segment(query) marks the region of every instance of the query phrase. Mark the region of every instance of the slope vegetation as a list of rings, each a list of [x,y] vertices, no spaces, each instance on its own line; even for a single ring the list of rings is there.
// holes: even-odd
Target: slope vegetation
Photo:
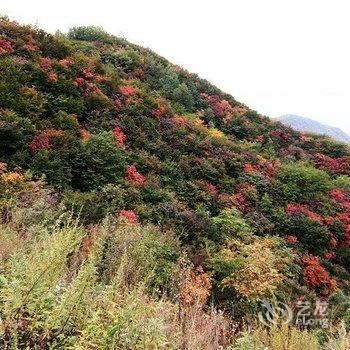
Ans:
[[[1,236],[0,303],[2,346],[11,348],[138,349],[153,348],[210,349],[231,346],[235,340],[233,324],[256,317],[262,299],[278,299],[293,305],[301,297],[312,302],[320,298],[328,301],[330,306],[347,305],[349,299],[350,251],[350,152],[347,145],[319,136],[306,136],[256,113],[206,81],[148,50],[106,33],[101,28],[87,27],[72,28],[67,35],[50,35],[41,30],[21,25],[3,18],[0,23],[0,181]],[[312,335],[294,330],[290,335],[296,341],[317,344]],[[350,321],[346,308],[339,307],[334,319]],[[259,341],[270,342],[261,329]],[[225,313],[208,308],[208,301]],[[294,348],[304,348],[305,344],[298,343]]]

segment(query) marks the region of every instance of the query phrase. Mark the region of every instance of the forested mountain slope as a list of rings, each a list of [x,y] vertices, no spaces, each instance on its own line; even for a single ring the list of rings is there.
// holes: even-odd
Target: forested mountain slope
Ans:
[[[59,342],[58,332],[84,348],[94,348],[91,344],[107,339],[115,320],[99,313],[99,301],[108,309],[111,283],[119,276],[128,288],[136,281],[147,279],[146,295],[157,293],[181,296],[180,301],[187,307],[196,299],[204,308],[208,299],[228,314],[234,307],[237,320],[254,315],[260,299],[275,297],[292,302],[302,296],[311,300],[321,297],[331,301],[348,301],[350,264],[350,154],[348,146],[325,137],[307,136],[257,113],[204,80],[150,51],[91,27],[72,28],[67,35],[50,35],[43,31],[2,19],[0,27],[0,207],[2,214],[2,251],[1,283],[7,302],[1,312],[6,321],[3,325],[3,337],[10,345],[14,333],[21,344]],[[88,319],[70,316],[67,310],[78,313],[79,309],[71,309],[77,294],[83,304],[94,306]],[[174,284],[186,264],[187,279],[181,292],[175,292]],[[95,341],[89,338],[90,322],[97,319],[98,329]],[[144,318],[164,313],[164,306],[154,306]],[[133,249],[125,266],[121,257],[126,246]],[[119,348],[138,348],[137,338]],[[58,257],[58,269],[47,268],[54,257]],[[41,282],[41,267],[52,274]],[[120,264],[124,269],[125,280],[116,273]],[[82,226],[71,228],[72,222],[77,216]],[[145,268],[135,277],[132,272]],[[104,300],[98,290],[104,290]],[[66,224],[70,233],[63,232]],[[57,220],[63,220],[56,229]]]

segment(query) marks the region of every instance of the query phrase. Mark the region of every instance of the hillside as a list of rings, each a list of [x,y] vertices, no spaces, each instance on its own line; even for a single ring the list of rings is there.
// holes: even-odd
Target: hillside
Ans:
[[[344,142],[345,143],[350,144],[350,136],[343,131],[341,129],[320,123],[314,120],[294,115],[284,115],[276,119],[279,121],[288,126],[289,126],[298,131],[303,132],[328,136],[340,142]]]
[[[264,299],[283,301],[294,309],[297,301],[328,301],[335,327],[322,337],[335,344],[338,338],[331,333],[341,321],[350,326],[350,317],[346,307],[350,299],[350,152],[348,146],[323,136],[305,135],[257,113],[206,81],[150,51],[93,27],[72,28],[67,35],[50,35],[41,30],[18,24],[3,17],[0,24],[0,260],[0,316],[0,343],[2,348],[65,349],[211,349],[246,349],[244,341],[257,341],[265,349],[282,330],[267,333],[263,327],[252,335],[244,326],[254,322]],[[294,349],[318,349],[318,338],[312,333],[293,328],[284,335],[296,343]]]

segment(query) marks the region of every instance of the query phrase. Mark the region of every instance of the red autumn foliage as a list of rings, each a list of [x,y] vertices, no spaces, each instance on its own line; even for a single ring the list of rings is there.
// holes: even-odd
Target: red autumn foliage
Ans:
[[[114,136],[116,140],[118,145],[123,146],[125,145],[126,137],[126,136],[122,130],[119,126],[116,126],[112,131]]]
[[[77,77],[74,81],[77,86],[82,87],[85,85],[85,79],[80,77]]]
[[[73,60],[70,58],[67,58],[60,60],[59,63],[62,67],[68,68],[73,64]]]
[[[157,110],[156,108],[152,113],[153,116],[159,118],[165,115],[166,111],[166,107],[164,105],[160,105],[159,103]]]
[[[273,130],[270,134],[270,136],[279,140],[283,142],[291,142],[292,138],[291,135],[284,130],[282,129],[275,129],[277,130]]]
[[[39,150],[44,149],[48,150],[52,148],[53,144],[53,139],[58,136],[62,135],[62,131],[54,129],[48,129],[43,131],[36,135],[30,143],[29,148],[32,154],[36,153]]]
[[[326,171],[335,173],[339,174],[343,174],[350,175],[350,157],[333,158],[325,155],[323,154],[317,153],[314,157],[314,161],[316,166],[321,169]]]
[[[244,172],[249,173],[253,173],[258,171],[256,166],[253,165],[249,163],[247,164],[245,164],[244,167]]]
[[[302,262],[304,266],[302,274],[303,274],[303,280],[310,288],[315,289],[320,289],[323,293],[328,295],[332,293],[337,287],[336,281],[331,278],[328,273],[325,269],[320,263],[318,257],[311,255],[306,255],[302,258]]]
[[[335,253],[333,252],[326,252],[325,254],[324,252],[324,257],[326,260],[330,260],[334,258],[335,257]]]
[[[134,211],[128,210],[122,210],[118,215],[117,217],[120,218],[126,219],[128,223],[133,224],[137,224],[138,220],[138,216]]]
[[[35,52],[40,51],[40,49],[38,45],[36,40],[35,39],[32,34],[28,34],[27,38],[26,39],[25,45],[23,47],[26,51],[31,52]]]
[[[350,199],[343,191],[338,189],[333,189],[335,190],[330,191],[329,195],[332,200],[336,202],[338,206],[340,206],[342,212],[334,217],[328,217],[324,218],[324,222],[328,225],[333,225],[337,221],[341,222],[345,229],[345,238],[341,245],[350,246]]]
[[[330,198],[334,200],[339,202],[343,202],[347,201],[348,198],[346,194],[341,190],[337,189],[334,189],[330,191]]]
[[[215,197],[216,196],[218,195],[218,190],[216,186],[210,183],[206,183],[206,189],[211,195]]]
[[[318,153],[314,156],[314,160],[317,166],[321,169],[328,171],[337,173],[337,172],[341,171],[342,167],[342,166],[339,160],[337,159],[332,158],[323,154]]]
[[[172,118],[172,120],[176,123],[180,125],[186,125],[188,124],[186,118],[178,115],[174,115]]]
[[[254,142],[259,142],[259,143],[264,141],[264,138],[266,138],[262,135],[257,136],[254,140]]]
[[[204,93],[200,94],[205,100],[209,102],[210,107],[212,110],[215,116],[220,117],[224,117],[225,115],[232,114],[234,111],[233,107],[230,104],[227,100],[221,100],[219,96],[215,95],[208,95]]]
[[[129,85],[124,86],[120,87],[120,91],[123,95],[128,96],[132,96],[137,94],[137,90],[133,87]]]
[[[117,99],[114,99],[114,105],[117,112],[118,112],[122,109],[123,105],[119,98],[115,98]]]
[[[260,173],[261,172],[266,176],[270,178],[274,178],[277,174],[279,171],[281,167],[281,163],[279,160],[269,161],[265,159],[264,159],[259,162]]]
[[[197,156],[194,158],[194,165],[197,166],[201,165],[203,161],[202,158],[201,158]]]
[[[236,192],[233,196],[231,196],[231,203],[241,211],[245,213],[249,212],[251,209],[251,205],[247,199],[246,197],[249,192],[253,190],[254,186],[247,184],[242,184],[237,187]]]
[[[105,100],[109,102],[108,98],[101,90],[98,86],[93,83],[89,82],[88,83],[85,79],[84,84],[85,88],[84,95],[88,100],[97,96],[104,98]]]
[[[135,166],[133,165],[129,165],[125,167],[126,175],[126,179],[128,182],[137,186],[142,186],[144,185],[146,180],[144,176],[138,172]]]
[[[90,69],[84,69],[83,71],[83,75],[86,80],[93,80],[95,77],[93,73],[92,73]]]
[[[293,203],[289,203],[291,204],[287,204],[285,208],[285,212],[289,215],[303,215],[307,216],[310,220],[316,221],[321,223],[323,222],[323,218],[319,215],[308,209],[306,205],[304,205]]]
[[[296,236],[291,235],[287,235],[283,237],[285,241],[286,242],[291,245],[294,245],[298,243],[298,240]]]
[[[332,226],[335,222],[337,220],[333,217],[324,217],[323,219],[323,223],[328,226]]]
[[[50,83],[54,83],[58,81],[58,77],[56,73],[52,71],[50,71],[47,76],[47,82]]]
[[[9,41],[4,39],[0,39],[0,54],[1,54],[5,53],[10,54],[14,52],[12,45],[13,44]]]
[[[277,174],[281,166],[281,164],[278,160],[272,162],[263,158],[258,160],[258,164],[254,164],[248,163],[244,165],[244,172],[249,173],[260,173],[262,174],[268,178],[274,178]]]
[[[47,57],[44,57],[40,59],[39,64],[40,67],[45,70],[48,71],[52,70],[52,61],[51,59]]]

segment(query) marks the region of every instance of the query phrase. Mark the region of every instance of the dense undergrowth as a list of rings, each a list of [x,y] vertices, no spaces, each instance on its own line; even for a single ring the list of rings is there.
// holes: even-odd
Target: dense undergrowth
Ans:
[[[3,17],[0,24],[0,240],[0,284],[1,346],[5,348],[84,349],[226,349],[348,349],[350,237],[350,153],[348,146],[320,136],[301,134],[258,114],[207,82],[145,49],[91,27],[74,28],[67,34],[50,35],[38,29],[19,25]],[[265,327],[256,323],[263,298],[292,305],[301,300],[311,302],[326,301],[332,313],[329,328]]]
[[[162,232],[154,225],[142,226],[125,218],[106,217],[101,223],[87,226],[81,225],[50,191],[37,182],[20,183],[18,178],[16,183],[7,184],[7,189],[20,196],[20,201],[12,201],[11,214],[0,227],[1,266],[0,271],[0,347],[4,349],[220,349],[244,350],[249,349],[314,349],[345,350],[349,348],[350,340],[345,323],[338,320],[328,329],[300,329],[286,325],[265,327],[252,318],[243,321],[239,318],[234,318],[216,307],[211,299],[213,276],[189,260],[177,237],[172,232]],[[261,287],[257,284],[251,292],[258,293]]]

